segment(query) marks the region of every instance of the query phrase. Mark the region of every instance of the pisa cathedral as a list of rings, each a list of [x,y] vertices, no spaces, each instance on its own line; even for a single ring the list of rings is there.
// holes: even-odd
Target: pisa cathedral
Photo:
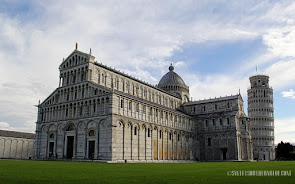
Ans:
[[[76,49],[62,62],[59,68],[60,72],[60,79],[59,86],[43,102],[38,105],[38,116],[36,124],[35,159],[44,159],[52,157],[57,159],[96,160],[119,162],[165,162],[190,161],[251,160],[255,159],[274,160],[273,107],[273,99],[272,90],[268,84],[268,77],[264,75],[258,75],[250,78],[251,86],[248,91],[248,110],[249,118],[245,113],[241,94],[190,102],[189,88],[171,65],[167,74],[162,77],[158,85],[152,85],[119,71],[96,62],[94,55],[79,51],[76,44]]]

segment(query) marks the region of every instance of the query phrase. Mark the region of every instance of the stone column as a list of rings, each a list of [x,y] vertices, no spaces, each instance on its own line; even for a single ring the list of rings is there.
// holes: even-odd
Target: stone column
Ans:
[[[139,125],[137,129],[139,130],[137,130],[138,140],[138,160],[140,160],[140,127]]]
[[[96,133],[97,131],[96,136],[96,142],[95,146],[97,151],[95,152],[97,152],[95,157],[98,159],[100,159],[99,155],[100,157],[99,150],[99,140],[100,134],[99,133],[100,127],[99,129],[99,124],[97,124],[97,128]]]
[[[153,143],[153,127],[151,126],[150,132],[150,136],[151,144],[150,142],[151,150],[151,160],[154,160],[154,156]]]
[[[61,87],[61,77],[59,77],[59,87]]]
[[[56,125],[55,137],[54,148],[54,155],[57,159],[57,154],[56,156],[57,152],[57,142],[58,130],[58,126]]]
[[[130,147],[131,145],[130,152],[130,159],[133,160],[133,127],[131,124],[130,131]]]
[[[77,156],[77,141],[78,143],[77,138],[78,140],[77,131],[77,127],[75,130],[74,144],[74,151],[73,156],[76,160]]]
[[[84,146],[83,144],[84,148],[83,146],[84,154],[84,159],[88,159],[87,150],[87,144],[88,138],[87,125],[81,130],[84,130]]]

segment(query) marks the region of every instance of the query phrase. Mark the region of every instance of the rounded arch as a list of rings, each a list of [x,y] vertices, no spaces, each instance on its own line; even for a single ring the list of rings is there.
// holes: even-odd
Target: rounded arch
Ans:
[[[106,118],[99,120],[99,121],[97,125],[98,127],[102,127],[103,128],[108,126],[109,122],[108,123],[107,118]]]
[[[74,131],[76,128],[74,123],[71,122],[69,123],[65,126],[65,131]]]
[[[91,137],[95,136],[96,134],[96,130],[94,128],[90,128],[89,130],[88,128],[88,132],[87,135]]]
[[[124,121],[122,119],[117,122],[119,126],[120,128],[121,126],[124,127]]]
[[[43,132],[47,132],[47,130],[48,130],[46,125],[42,125],[44,126],[41,126],[41,131]]]
[[[49,139],[54,139],[55,138],[55,134],[52,132],[50,132],[49,135]]]
[[[52,132],[57,130],[56,125],[52,124],[49,126],[49,132]]]
[[[93,120],[89,120],[91,121],[88,121],[86,126],[87,128],[88,129],[97,127],[97,123]]]
[[[127,125],[128,129],[129,127],[133,127],[133,123],[130,121],[128,121]]]
[[[146,128],[148,128],[152,130],[153,127],[152,124],[146,124]]]
[[[60,124],[58,124],[57,127],[58,131],[62,132],[64,128],[64,124],[62,123]]]
[[[138,123],[134,122],[132,126],[133,126],[133,128],[137,127],[139,130],[140,126]]]
[[[144,124],[143,124],[139,127],[141,127],[141,130],[146,130],[147,128],[148,127]]]
[[[103,120],[100,120],[98,124],[99,128],[103,128],[107,127],[107,123],[106,119],[101,119]]]

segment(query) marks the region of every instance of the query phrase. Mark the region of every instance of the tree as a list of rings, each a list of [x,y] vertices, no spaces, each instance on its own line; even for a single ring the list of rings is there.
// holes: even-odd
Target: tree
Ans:
[[[294,146],[289,143],[284,143],[282,140],[281,143],[278,144],[276,154],[276,159],[279,160],[295,160],[295,155],[293,149],[294,151]]]

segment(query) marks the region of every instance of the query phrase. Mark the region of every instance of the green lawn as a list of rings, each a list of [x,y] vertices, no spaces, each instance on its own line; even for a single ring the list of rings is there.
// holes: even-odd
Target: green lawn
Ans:
[[[141,183],[191,183],[193,184],[198,183],[245,183],[249,184],[258,183],[295,183],[295,161],[257,162],[206,162],[192,163],[138,164],[114,164],[85,162],[43,161],[31,161],[9,160],[0,160],[0,183],[39,183],[87,183]],[[292,176],[227,176],[228,171],[250,171],[248,170],[281,171],[291,171]]]

